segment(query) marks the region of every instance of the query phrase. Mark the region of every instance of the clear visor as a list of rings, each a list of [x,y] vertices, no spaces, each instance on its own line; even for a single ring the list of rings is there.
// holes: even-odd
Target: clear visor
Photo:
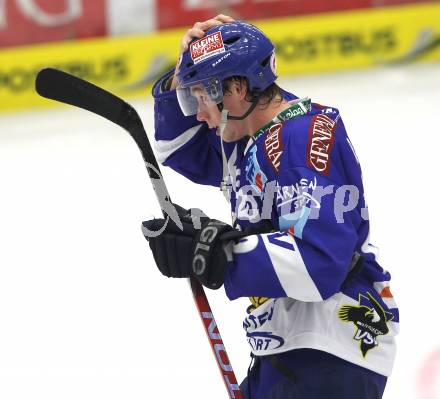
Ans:
[[[212,107],[215,107],[223,101],[223,95],[222,86],[220,80],[216,78],[210,78],[202,81],[194,82],[187,86],[178,85],[176,89],[178,101],[183,114],[186,116],[194,115],[202,111],[207,110]]]

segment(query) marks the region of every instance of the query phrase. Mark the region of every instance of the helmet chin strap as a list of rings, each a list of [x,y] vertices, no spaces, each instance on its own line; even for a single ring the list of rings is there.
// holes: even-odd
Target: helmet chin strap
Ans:
[[[251,112],[255,109],[258,104],[259,100],[259,96],[253,100],[253,101],[251,105],[248,109],[244,114],[240,116],[235,116],[229,115],[228,114],[227,119],[232,120],[242,120],[249,116]]]
[[[226,117],[230,120],[242,120],[249,116],[254,109],[255,109],[258,104],[261,94],[262,93],[257,91],[255,95],[255,91],[253,95],[253,99],[252,103],[248,109],[244,114],[240,116],[235,116],[229,115]]]

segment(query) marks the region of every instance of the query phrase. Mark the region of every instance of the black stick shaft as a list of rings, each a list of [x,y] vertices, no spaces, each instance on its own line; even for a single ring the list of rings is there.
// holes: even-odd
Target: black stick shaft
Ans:
[[[177,211],[172,203],[158,164],[139,115],[132,106],[113,94],[91,83],[62,71],[51,68],[45,68],[38,73],[36,81],[36,90],[41,96],[87,110],[103,117],[125,129],[135,141],[141,153],[157,198],[165,217],[169,216],[178,226],[182,227]],[[231,366],[207,298],[202,285],[194,277],[189,280],[198,311],[203,323],[205,331],[212,348],[230,399],[242,399],[235,375]]]

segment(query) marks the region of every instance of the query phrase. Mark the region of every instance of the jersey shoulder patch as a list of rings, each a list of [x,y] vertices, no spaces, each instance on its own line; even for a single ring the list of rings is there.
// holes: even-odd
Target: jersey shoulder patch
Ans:
[[[312,104],[315,112],[310,122],[308,130],[308,140],[306,154],[306,160],[308,166],[324,176],[328,176],[329,174],[331,163],[331,156],[335,140],[335,133],[337,124],[340,118],[339,111],[335,108],[325,106],[318,104]]]
[[[277,150],[282,147],[283,155],[281,162],[284,168],[288,168],[302,166],[310,168],[326,176],[328,175],[330,165],[327,161],[332,149],[335,136],[334,133],[339,117],[339,111],[334,108],[317,105],[313,103],[311,111],[307,114],[294,119],[285,121],[281,128],[276,136],[267,134],[266,138],[268,146],[267,149],[273,151],[270,144],[276,141],[282,145],[276,145]]]
[[[284,151],[284,144],[282,134],[284,124],[281,122],[273,125],[268,129],[264,135],[264,140],[263,147],[266,159],[268,163],[272,168],[275,172],[279,172],[281,157]]]

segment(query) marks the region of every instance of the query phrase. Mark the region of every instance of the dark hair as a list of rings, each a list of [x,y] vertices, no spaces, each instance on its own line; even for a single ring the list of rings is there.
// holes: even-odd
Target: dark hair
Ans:
[[[223,94],[232,93],[230,88],[232,83],[237,83],[241,85],[246,84],[246,93],[245,100],[249,102],[253,102],[258,97],[258,105],[262,108],[266,108],[273,101],[281,102],[283,99],[281,88],[274,82],[271,84],[262,92],[249,91],[248,88],[249,86],[247,78],[242,76],[233,76],[226,79],[222,82]]]

